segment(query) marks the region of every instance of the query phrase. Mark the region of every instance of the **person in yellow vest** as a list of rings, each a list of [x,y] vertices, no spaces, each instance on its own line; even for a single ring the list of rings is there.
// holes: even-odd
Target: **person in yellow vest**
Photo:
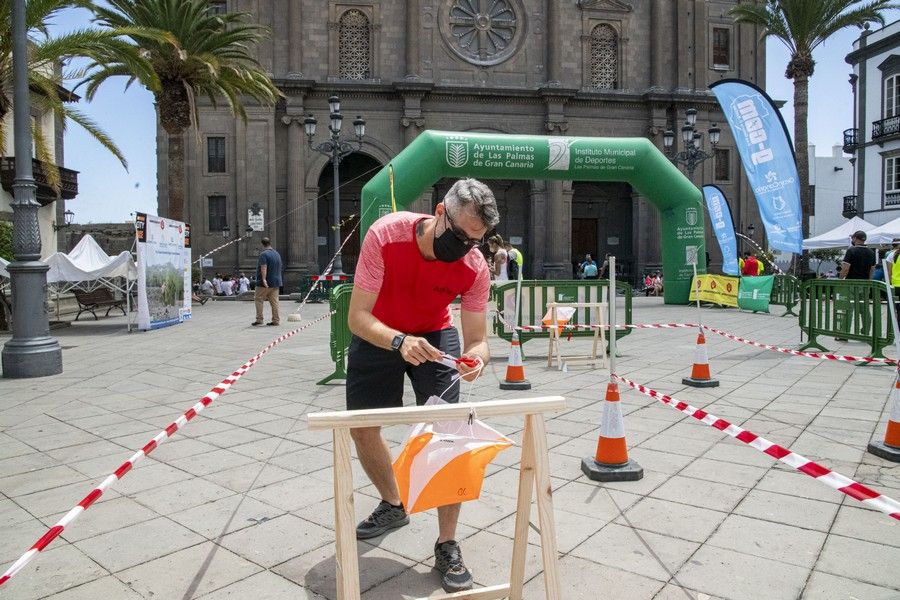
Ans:
[[[742,274],[743,274],[744,266],[744,260],[743,258],[739,256],[738,258],[739,264],[739,273]]]
[[[519,276],[523,275],[523,265],[524,261],[522,253],[519,249],[514,247],[508,240],[504,244],[510,263],[514,261],[518,264],[513,277],[512,269],[510,269],[510,280],[515,280],[519,278]]]
[[[764,264],[762,260],[758,260],[757,267],[758,273],[756,274],[761,275],[763,274],[765,269]]]
[[[893,293],[895,304],[894,304],[898,319],[900,319],[900,304],[898,304],[898,294],[900,294],[900,266],[897,265],[898,258],[900,258],[900,239],[894,239],[892,242],[892,250],[887,253],[882,260],[885,271],[885,281],[889,282]]]

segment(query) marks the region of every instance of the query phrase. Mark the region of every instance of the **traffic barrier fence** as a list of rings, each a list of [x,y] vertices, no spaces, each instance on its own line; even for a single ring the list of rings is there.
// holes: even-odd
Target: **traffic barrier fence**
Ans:
[[[776,274],[774,277],[774,283],[770,298],[770,305],[785,307],[786,311],[780,316],[798,316],[794,309],[800,301],[800,282],[796,277],[785,274]]]
[[[349,306],[353,287],[353,283],[343,283],[332,288],[329,301],[330,309],[334,316],[331,320],[330,345],[331,358],[335,365],[333,372],[316,383],[318,385],[324,385],[335,379],[346,379],[346,365],[348,349],[352,335],[349,328],[348,320]]]
[[[586,303],[609,301],[608,294],[609,281],[601,278],[596,280],[522,280],[521,285],[521,304],[518,323],[513,324],[517,282],[513,281],[492,287],[490,299],[496,302],[498,314],[494,318],[494,333],[506,341],[511,341],[514,327],[536,323],[540,323],[547,310],[546,306],[549,301]],[[616,291],[625,297],[625,324],[632,324],[633,300],[633,289],[628,283],[616,281]],[[578,308],[569,323],[573,325],[586,325],[599,322],[597,309]],[[545,333],[524,328],[519,334],[520,343],[524,344],[528,340],[547,337]],[[592,337],[595,333],[589,328],[584,329],[575,327],[569,330],[568,335],[579,337]],[[616,335],[620,339],[632,332],[629,328]]]
[[[811,348],[829,351],[817,341],[819,336],[833,337],[840,340],[854,340],[870,344],[870,357],[884,358],[883,349],[894,341],[893,329],[882,301],[885,297],[884,285],[880,282],[865,280],[827,280],[817,279],[805,282],[801,287],[800,314],[800,328],[808,337],[808,341],[800,350]]]

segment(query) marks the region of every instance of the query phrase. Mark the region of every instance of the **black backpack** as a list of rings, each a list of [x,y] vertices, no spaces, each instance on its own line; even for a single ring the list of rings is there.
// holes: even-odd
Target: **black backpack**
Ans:
[[[514,250],[510,250],[508,253],[507,262],[507,273],[509,280],[513,281],[518,280],[519,276],[519,265],[516,259],[517,259],[518,251]]]

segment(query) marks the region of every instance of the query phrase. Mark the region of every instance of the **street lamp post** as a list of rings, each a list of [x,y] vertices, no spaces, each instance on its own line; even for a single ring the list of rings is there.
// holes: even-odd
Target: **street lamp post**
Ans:
[[[12,295],[13,336],[2,348],[3,376],[7,378],[27,378],[59,374],[63,371],[61,349],[56,339],[50,336],[46,291],[48,265],[40,261],[41,239],[37,213],[40,206],[35,200],[36,187],[32,169],[32,140],[30,110],[31,106],[27,67],[27,36],[25,16],[26,0],[13,0],[11,10],[12,28],[13,96],[14,128],[15,177],[13,187],[13,247],[14,261],[7,266],[10,275]]]
[[[313,150],[330,157],[333,165],[333,207],[334,219],[333,236],[335,253],[332,275],[344,275],[343,270],[340,249],[342,244],[340,226],[339,164],[344,157],[360,149],[365,132],[366,121],[359,115],[353,122],[356,139],[339,139],[343,117],[340,111],[340,98],[335,95],[329,98],[330,117],[329,130],[331,138],[315,146],[313,142],[316,131],[317,121],[313,115],[309,114],[304,121],[305,132],[308,138],[309,147]]]
[[[690,108],[685,111],[686,119],[681,129],[681,133],[684,149],[676,154],[675,141],[675,132],[670,129],[664,132],[664,146],[666,154],[673,163],[682,165],[686,168],[689,177],[692,181],[694,172],[698,166],[713,156],[713,154],[705,152],[702,148],[703,133],[696,131],[697,109]],[[721,131],[714,122],[708,131],[711,148],[715,150],[720,138]]]

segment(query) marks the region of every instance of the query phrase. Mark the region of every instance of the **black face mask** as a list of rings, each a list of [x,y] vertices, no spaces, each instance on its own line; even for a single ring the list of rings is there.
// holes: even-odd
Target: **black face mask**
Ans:
[[[438,237],[435,232],[433,247],[434,253],[436,258],[443,262],[451,263],[461,259],[469,252],[470,246],[458,238],[448,224],[443,233]]]

